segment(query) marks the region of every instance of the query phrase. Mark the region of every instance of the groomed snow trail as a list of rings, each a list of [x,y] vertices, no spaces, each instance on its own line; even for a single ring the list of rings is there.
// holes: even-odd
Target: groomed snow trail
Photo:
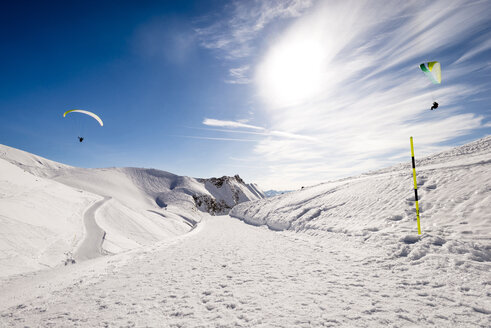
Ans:
[[[94,258],[98,257],[102,255],[102,245],[105,233],[96,222],[95,216],[96,210],[111,198],[106,196],[103,200],[98,201],[88,208],[84,214],[85,237],[82,243],[75,253],[74,256],[75,260],[85,260]]]
[[[9,286],[19,285],[32,290],[8,306],[0,292],[0,322],[9,327],[220,327],[373,327],[486,327],[490,325],[489,298],[475,276],[456,276],[450,264],[438,263],[438,271],[431,262],[418,265],[395,266],[384,250],[364,243],[362,239],[334,233],[327,238],[317,239],[290,232],[274,232],[263,227],[254,227],[227,216],[205,218],[193,231],[173,241],[114,256],[101,258],[64,268],[8,279]],[[39,283],[26,284],[23,280],[35,281]],[[5,281],[0,283],[0,289],[5,288]],[[481,297],[483,303],[474,304]],[[12,300],[11,294],[5,300]]]

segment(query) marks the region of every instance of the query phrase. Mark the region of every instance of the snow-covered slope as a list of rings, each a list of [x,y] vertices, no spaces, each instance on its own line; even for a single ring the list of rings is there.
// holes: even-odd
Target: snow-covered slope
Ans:
[[[58,163],[0,144],[0,227],[4,237],[0,241],[0,276],[48,267],[67,262],[95,257],[99,253],[116,253],[178,236],[190,231],[201,219],[203,211],[226,213],[237,203],[262,197],[261,193],[235,178],[226,178],[222,186],[217,187],[204,180],[180,176],[154,169],[128,168],[83,169]],[[219,211],[195,203],[196,198],[205,198],[217,203],[227,204]]]
[[[0,278],[0,326],[15,327],[101,327],[452,327],[491,327],[490,198],[490,137],[465,146],[417,161],[423,235],[417,236],[410,164],[404,164],[352,178],[327,183],[264,200],[239,204],[231,212],[243,220],[204,214],[201,222],[190,232],[114,255],[101,257],[67,266]],[[186,209],[187,198],[175,200],[167,194],[161,195],[159,186],[168,183],[169,189],[194,190],[192,180],[174,182],[172,175],[158,171],[156,181],[143,169],[111,169],[110,182],[121,180],[120,185],[138,195],[137,200],[127,199],[125,193],[91,199],[89,192],[83,191],[90,205],[83,216],[117,218],[118,214],[109,212],[115,206],[132,205],[125,222],[142,215],[138,209],[146,209],[153,203],[158,216],[172,212],[174,200]],[[38,177],[27,175],[10,182],[32,186]],[[106,176],[96,169],[81,175],[91,180]],[[55,178],[82,184],[70,172]],[[45,186],[58,198],[55,179]],[[80,254],[90,258],[97,247]],[[62,202],[52,204],[65,211]],[[44,210],[36,201],[31,206]],[[138,184],[125,182],[128,176]],[[202,192],[210,190],[202,183]]]
[[[0,276],[54,266],[61,263],[66,257],[65,253],[74,251],[78,243],[82,240],[84,231],[83,214],[86,208],[99,198],[95,195],[74,189],[51,180],[33,175],[19,167],[3,159],[0,159]],[[36,164],[36,169],[40,169]]]
[[[419,239],[417,230],[412,172],[409,156],[407,163],[356,177],[318,185],[275,197],[238,205],[232,210],[231,215],[254,225],[265,225],[275,230],[290,230],[321,236],[338,233],[359,237],[370,242],[384,246],[390,245],[392,254],[397,257],[407,257],[415,262],[428,254],[445,254],[459,259],[486,262],[491,260],[491,136],[486,138],[431,156],[416,160],[419,202],[423,235]]]

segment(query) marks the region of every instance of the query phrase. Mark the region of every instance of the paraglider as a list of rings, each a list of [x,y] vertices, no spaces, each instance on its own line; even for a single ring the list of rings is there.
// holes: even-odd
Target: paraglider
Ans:
[[[434,62],[423,63],[419,65],[421,69],[425,74],[432,82],[434,84],[441,84],[441,66],[439,62],[437,61],[432,61]]]
[[[103,122],[99,116],[92,112],[83,110],[75,109],[71,110],[69,110],[64,113],[63,112],[63,117],[66,117],[67,114],[75,112],[85,114],[95,119],[100,125],[101,126],[103,126]],[[79,136],[78,137],[80,143],[83,142],[84,138]]]
[[[426,76],[430,79],[433,84],[441,84],[441,66],[439,62],[437,61],[433,61],[431,62],[423,63],[419,66],[420,68]],[[435,101],[434,100],[433,105],[430,109],[432,110],[438,108],[439,104]]]
[[[76,109],[72,109],[74,110],[69,110],[64,113],[63,116],[64,118],[69,113],[76,112],[85,114],[90,116],[97,120],[101,126],[103,126],[103,122],[100,118],[100,117],[93,113],[88,111]]]

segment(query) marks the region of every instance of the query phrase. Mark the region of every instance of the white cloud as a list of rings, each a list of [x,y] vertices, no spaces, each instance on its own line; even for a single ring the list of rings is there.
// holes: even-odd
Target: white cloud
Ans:
[[[242,128],[255,130],[254,132],[250,131],[236,130],[212,129],[208,129],[208,130],[220,132],[246,134],[267,136],[280,138],[283,139],[294,139],[312,141],[318,141],[315,138],[308,136],[282,131],[270,131],[265,128],[244,123],[236,121],[228,121],[224,120],[210,119],[206,118],[203,122],[204,125],[211,126],[223,127],[234,128]]]
[[[247,84],[251,83],[252,80],[248,77],[248,73],[250,69],[249,65],[229,69],[229,74],[231,79],[226,80],[227,83],[234,84]]]
[[[256,142],[259,140],[255,139],[247,139],[233,138],[213,137],[198,136],[180,135],[175,135],[178,137],[196,139],[206,140],[221,141],[226,141],[245,142]]]
[[[203,122],[204,125],[213,126],[223,127],[242,128],[257,130],[266,130],[262,127],[255,126],[253,125],[245,124],[240,122],[232,121],[221,120],[205,118]]]
[[[475,46],[471,49],[464,53],[455,63],[459,63],[470,59],[473,58],[473,57],[491,49],[491,32],[482,36],[475,42]]]
[[[254,47],[253,43],[263,29],[273,21],[284,18],[296,17],[312,5],[312,0],[275,0],[271,1],[234,1],[225,8],[225,13],[222,13],[222,17],[207,25],[208,21],[205,16],[200,25],[205,25],[195,29],[203,47],[217,50],[228,59],[234,59],[247,57],[252,54]]]

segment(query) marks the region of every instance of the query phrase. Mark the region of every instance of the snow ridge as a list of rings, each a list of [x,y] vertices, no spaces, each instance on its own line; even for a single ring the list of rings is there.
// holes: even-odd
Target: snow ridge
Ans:
[[[324,236],[334,233],[339,233],[363,239],[375,243],[386,244],[388,239],[392,239],[391,255],[408,258],[416,261],[429,254],[437,253],[446,254],[466,254],[467,259],[480,262],[489,262],[491,257],[489,243],[491,232],[491,158],[491,136],[444,152],[417,160],[416,168],[423,238],[413,239],[417,235],[411,165],[409,162],[360,176],[322,184],[275,197],[237,205],[229,214],[253,225],[264,225],[273,230],[303,232],[313,236]]]
[[[200,221],[205,211],[214,214],[225,214],[237,203],[262,198],[262,193],[255,187],[244,183],[240,177],[223,177],[223,183],[219,188],[212,183],[213,179],[196,179],[154,169],[136,168],[110,168],[92,169],[78,168],[58,163],[8,146],[0,145],[0,224],[3,232],[8,233],[0,247],[0,276],[40,269],[90,258],[104,254],[114,254],[176,237],[191,231]],[[222,206],[203,206],[197,199],[205,199]]]

